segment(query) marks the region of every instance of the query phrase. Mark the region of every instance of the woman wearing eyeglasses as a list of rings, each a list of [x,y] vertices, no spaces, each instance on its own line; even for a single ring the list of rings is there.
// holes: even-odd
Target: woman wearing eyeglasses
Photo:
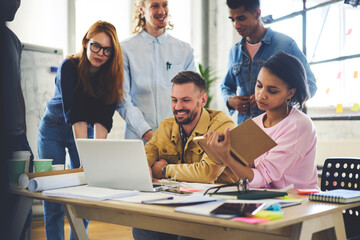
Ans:
[[[230,156],[230,133],[228,128],[225,133],[226,134],[213,132],[205,134],[206,141],[218,155],[224,165],[228,166],[238,178],[248,178],[250,187],[282,188],[294,183],[295,188],[317,188],[317,173],[315,159],[317,138],[315,129],[310,118],[295,107],[301,108],[308,97],[308,86],[306,82],[306,77],[304,69],[298,59],[282,52],[279,52],[265,62],[259,73],[257,83],[255,87],[255,98],[258,108],[267,112],[253,119],[255,123],[269,135],[278,145],[255,160],[252,166],[245,167]],[[219,140],[220,135],[225,135],[224,141]]]
[[[122,53],[115,28],[112,24],[102,21],[98,21],[89,28],[82,41],[82,50],[74,56],[69,56],[63,61],[58,69],[55,81],[56,86],[53,98],[49,101],[39,126],[38,149],[39,158],[53,159],[53,164],[65,164],[66,147],[70,156],[70,168],[77,168],[81,165],[76,147],[74,138],[106,138],[112,127],[112,119],[117,101],[121,102],[123,98],[123,68]],[[62,205],[44,201],[44,219],[47,239],[64,240],[64,211]],[[87,228],[88,221],[84,219],[84,223]],[[70,239],[74,239],[72,233]]]

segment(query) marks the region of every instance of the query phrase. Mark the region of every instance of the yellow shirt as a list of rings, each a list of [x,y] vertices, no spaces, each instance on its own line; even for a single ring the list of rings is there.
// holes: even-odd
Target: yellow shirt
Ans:
[[[216,111],[203,108],[203,110],[198,123],[190,135],[184,149],[182,146],[182,142],[179,130],[179,126],[176,122],[174,117],[163,120],[160,124],[158,129],[154,134],[150,141],[145,145],[145,149],[149,166],[153,165],[156,160],[163,159],[169,163],[166,168],[166,178],[175,178],[179,181],[195,182],[210,183],[219,182],[223,183],[234,182],[237,180],[236,178],[229,168],[218,164],[212,161],[202,149],[192,140],[196,136],[201,136],[210,131],[225,132],[226,127],[227,128],[233,129],[235,126],[234,122],[224,113],[220,111]]]

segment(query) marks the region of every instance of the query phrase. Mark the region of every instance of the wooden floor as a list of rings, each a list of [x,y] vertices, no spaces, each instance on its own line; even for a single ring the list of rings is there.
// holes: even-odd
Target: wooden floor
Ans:
[[[114,240],[112,239],[121,240],[133,240],[131,229],[132,228],[119,225],[109,224],[95,221],[91,221],[88,230],[90,240]],[[33,220],[31,228],[31,239],[36,240],[46,240],[45,230],[44,225],[44,220]],[[65,220],[65,238],[66,240],[70,239],[70,227],[69,223]]]

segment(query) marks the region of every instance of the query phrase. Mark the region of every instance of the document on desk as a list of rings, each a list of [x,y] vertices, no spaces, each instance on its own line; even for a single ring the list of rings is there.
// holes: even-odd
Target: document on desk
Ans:
[[[116,200],[128,202],[141,203],[158,205],[175,206],[181,206],[198,204],[208,202],[217,201],[218,199],[200,194],[195,193],[193,194],[179,195],[181,194],[174,194],[159,192],[152,193],[146,192],[141,192],[134,196],[124,197],[113,200]]]
[[[93,187],[86,185],[82,186],[63,188],[43,191],[42,194],[46,196],[73,198],[102,201],[117,198],[132,196],[136,195],[140,192],[133,190],[123,190],[113,189],[107,188]]]

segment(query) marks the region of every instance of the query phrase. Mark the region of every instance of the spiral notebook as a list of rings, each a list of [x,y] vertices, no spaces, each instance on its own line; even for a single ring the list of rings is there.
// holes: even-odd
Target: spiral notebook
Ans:
[[[356,202],[360,201],[360,191],[358,190],[338,189],[334,190],[331,190],[323,192],[317,193],[310,193],[309,196],[309,200],[316,201],[326,202],[337,203],[349,203]]]

